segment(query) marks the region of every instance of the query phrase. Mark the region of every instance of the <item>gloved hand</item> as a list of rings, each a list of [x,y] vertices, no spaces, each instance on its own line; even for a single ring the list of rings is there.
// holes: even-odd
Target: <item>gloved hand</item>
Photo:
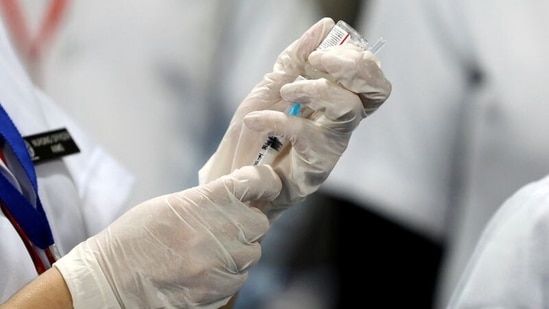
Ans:
[[[252,164],[261,146],[269,135],[284,137],[292,146],[283,148],[272,165],[283,181],[283,189],[278,198],[271,202],[254,203],[255,206],[263,210],[271,220],[277,217],[282,210],[300,201],[318,189],[328,176],[347,146],[352,133],[362,119],[377,109],[387,98],[391,91],[391,85],[380,69],[379,61],[371,52],[365,51],[351,44],[346,44],[314,51],[335,24],[331,18],[323,18],[302,35],[281,53],[276,61],[272,72],[265,75],[238,107],[216,152],[202,168],[199,173],[201,183],[205,183],[243,166]],[[305,74],[306,62],[316,70],[328,74],[331,78],[322,78],[314,80],[295,80],[299,76]],[[285,112],[293,102],[300,102],[308,112],[301,117],[288,116]]]
[[[280,179],[268,165],[243,168],[207,184],[149,200],[134,207],[97,235],[80,244],[54,264],[63,276],[70,290],[75,308],[218,308],[228,302],[229,298],[241,288],[247,277],[247,269],[258,261],[262,252],[258,241],[270,227],[268,219],[257,209],[249,207],[243,203],[255,199],[274,199],[281,189]]]

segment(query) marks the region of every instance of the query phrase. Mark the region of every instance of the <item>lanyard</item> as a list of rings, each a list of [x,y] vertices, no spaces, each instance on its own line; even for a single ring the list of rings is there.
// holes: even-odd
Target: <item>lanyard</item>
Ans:
[[[32,161],[22,137],[2,106],[0,104],[0,138],[8,145],[15,155],[20,165],[22,166],[36,196],[36,205],[33,205],[4,175],[0,176],[0,199],[13,217],[21,227],[32,243],[41,249],[45,250],[54,245],[53,236],[44,210],[38,196],[37,179]]]

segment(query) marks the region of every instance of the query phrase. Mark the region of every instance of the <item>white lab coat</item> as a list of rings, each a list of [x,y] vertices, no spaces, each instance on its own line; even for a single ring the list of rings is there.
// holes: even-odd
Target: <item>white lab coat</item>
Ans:
[[[127,202],[133,182],[133,177],[89,137],[74,123],[47,97],[33,86],[9,45],[4,29],[0,26],[0,102],[14,122],[21,134],[25,136],[63,127],[67,128],[80,149],[80,153],[67,156],[61,159],[40,163],[35,167],[37,175],[39,193],[57,245],[62,255],[67,252],[75,245],[101,230],[128,208]],[[0,212],[0,234],[2,238],[0,242],[0,302],[4,301],[31,280],[37,276],[34,265],[21,239],[5,215]]]
[[[384,0],[370,2],[363,15],[359,30],[372,40],[382,35],[389,42],[379,55],[385,74],[393,84],[393,91],[389,99],[370,119],[366,119],[354,134],[349,147],[329,178],[324,188],[366,204],[376,206],[375,210],[431,238],[445,243],[448,250],[442,273],[439,307],[445,306],[487,222],[504,200],[523,185],[541,177],[549,172],[549,103],[549,45],[547,41],[549,1],[518,1]]]
[[[449,309],[468,308],[519,308],[540,309],[549,307],[548,291],[549,273],[549,176],[538,181],[528,184],[507,200],[490,221],[479,242],[448,307]]]
[[[136,176],[136,186],[131,202],[136,203],[152,197],[181,190],[198,184],[198,170],[212,153],[232,114],[221,106],[217,106],[210,85],[216,83],[218,65],[223,61],[225,42],[221,39],[234,1],[205,0],[197,1],[178,1],[119,0],[105,1],[84,0],[69,2],[59,28],[52,37],[51,44],[45,47],[41,66],[36,77],[44,91]],[[29,18],[31,33],[36,34],[44,14],[47,1],[22,1],[22,7]]]

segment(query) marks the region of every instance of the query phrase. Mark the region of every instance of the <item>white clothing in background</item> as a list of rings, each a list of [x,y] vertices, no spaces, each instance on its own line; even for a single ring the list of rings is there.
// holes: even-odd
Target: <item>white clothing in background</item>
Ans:
[[[65,254],[75,245],[101,230],[109,224],[123,212],[129,208],[127,202],[133,183],[133,177],[91,139],[46,96],[34,87],[28,78],[10,46],[4,29],[0,25],[0,102],[23,136],[46,132],[54,129],[67,128],[80,150],[80,153],[69,155],[63,158],[39,163],[35,167],[38,184],[38,191],[55,240],[61,254]],[[0,242],[0,302],[4,301],[38,275],[26,248],[20,237],[4,213],[0,212],[0,234],[3,238]]]
[[[416,0],[408,1],[385,0],[369,2],[358,29],[371,39],[383,36],[388,43],[380,53],[384,72],[393,85],[393,92],[385,104],[354,133],[349,147],[324,187],[337,194],[374,206],[376,211],[446,245],[447,249],[440,285],[438,307],[445,307],[484,227],[499,206],[519,188],[549,172],[549,140],[546,133],[549,129],[549,88],[546,84],[549,79],[549,44],[545,39],[549,25],[546,14],[549,10],[549,1],[486,1]]]
[[[133,204],[161,194],[178,191],[198,184],[197,176],[198,170],[212,153],[232,113],[208,104],[212,91],[208,84],[216,77],[215,67],[223,47],[220,39],[230,2],[214,0],[196,1],[169,0],[165,1],[125,0],[103,1],[69,1],[58,29],[52,38],[51,45],[46,47],[37,78],[40,82],[40,86],[127,168],[136,176],[136,185],[132,198]],[[39,16],[45,12],[43,1],[24,1],[22,7],[32,16]],[[37,32],[35,25],[30,32]]]
[[[549,304],[548,294],[549,266],[549,176],[538,181],[528,184],[507,200],[490,221],[479,243],[449,304],[449,309],[466,308],[547,308]]]

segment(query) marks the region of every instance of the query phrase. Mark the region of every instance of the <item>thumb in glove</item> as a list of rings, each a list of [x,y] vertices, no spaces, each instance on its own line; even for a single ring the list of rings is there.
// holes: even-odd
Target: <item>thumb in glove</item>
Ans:
[[[269,228],[269,222],[265,215],[257,209],[250,207],[244,203],[257,199],[275,199],[281,188],[280,180],[271,167],[265,166],[239,168],[230,174],[204,185],[149,200],[134,207],[97,235],[80,244],[54,264],[63,276],[70,290],[75,308],[97,308],[98,304],[106,308],[218,308],[228,302],[229,298],[241,288],[247,277],[247,269],[259,260],[261,253],[259,241]]]
[[[323,18],[283,51],[277,59],[272,72],[266,74],[239,106],[217,150],[201,170],[199,174],[201,183],[205,183],[230,172],[235,169],[253,163],[257,153],[268,136],[274,135],[290,141],[271,164],[282,180],[283,186],[281,193],[275,200],[253,204],[264,211],[271,220],[277,217],[281,211],[305,198],[317,190],[326,179],[347,147],[352,133],[361,120],[378,108],[387,98],[391,91],[391,85],[381,70],[379,60],[371,53],[351,44],[345,44],[319,50],[315,50],[334,25],[333,19]],[[306,64],[331,77],[312,80],[295,80],[305,73]],[[299,117],[288,116],[285,112],[295,101],[302,104],[306,112]]]

